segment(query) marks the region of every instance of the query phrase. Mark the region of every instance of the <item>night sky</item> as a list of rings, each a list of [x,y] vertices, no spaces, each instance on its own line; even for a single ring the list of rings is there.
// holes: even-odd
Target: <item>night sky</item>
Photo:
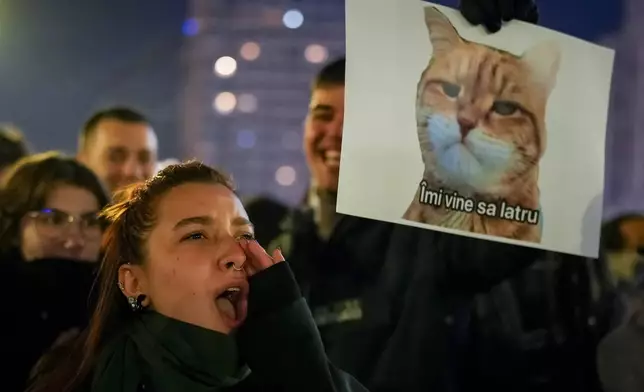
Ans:
[[[182,41],[182,24],[186,14],[186,2],[179,0],[2,0],[0,4],[0,122],[13,122],[23,129],[32,143],[38,150],[57,149],[74,152],[77,133],[85,119],[97,108],[116,103],[132,104],[153,118],[161,140],[161,156],[174,155],[178,114],[178,93],[181,82],[180,54]]]

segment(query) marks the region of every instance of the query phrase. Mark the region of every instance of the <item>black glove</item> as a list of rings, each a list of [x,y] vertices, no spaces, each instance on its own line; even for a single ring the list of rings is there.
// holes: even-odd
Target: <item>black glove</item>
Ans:
[[[503,23],[515,19],[536,24],[538,20],[539,15],[537,6],[534,0],[461,0],[459,7],[462,14],[468,22],[474,25],[483,25],[490,33],[494,33],[500,30]]]

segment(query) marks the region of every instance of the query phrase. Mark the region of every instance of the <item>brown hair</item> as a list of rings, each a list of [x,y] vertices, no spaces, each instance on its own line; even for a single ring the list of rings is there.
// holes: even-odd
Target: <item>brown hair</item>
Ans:
[[[150,124],[150,122],[143,114],[132,108],[121,106],[117,106],[115,107],[105,108],[94,113],[85,123],[79,135],[78,143],[79,151],[82,151],[86,149],[90,139],[92,139],[98,126],[102,121],[111,120],[116,120],[122,122],[135,124],[139,123],[144,124]]]
[[[25,157],[13,165],[2,181],[2,189],[0,193],[0,251],[5,252],[19,245],[19,229],[21,219],[29,212],[43,208],[47,198],[54,188],[60,185],[71,185],[85,189],[94,195],[100,208],[104,207],[109,201],[108,195],[100,181],[91,170],[74,159],[57,152],[47,152]]]
[[[312,89],[314,89],[341,86],[345,86],[345,65],[346,61],[344,55],[331,61],[322,67],[314,79],[312,85]]]
[[[131,311],[124,296],[117,287],[118,271],[124,263],[141,264],[146,260],[145,247],[147,238],[155,223],[156,217],[156,207],[160,198],[173,188],[188,183],[197,183],[220,184],[234,191],[234,187],[230,178],[221,172],[199,162],[193,161],[169,166],[145,183],[131,186],[128,191],[119,194],[115,203],[104,210],[103,215],[111,222],[104,236],[104,257],[99,273],[99,298],[91,319],[89,328],[76,343],[65,364],[58,365],[51,373],[38,375],[30,392],[57,391],[73,391],[85,385],[88,381],[96,358],[107,341],[131,322],[138,315]]]
[[[22,158],[29,155],[29,149],[23,134],[19,129],[12,125],[4,124],[6,125],[0,125],[0,170],[4,170]]]

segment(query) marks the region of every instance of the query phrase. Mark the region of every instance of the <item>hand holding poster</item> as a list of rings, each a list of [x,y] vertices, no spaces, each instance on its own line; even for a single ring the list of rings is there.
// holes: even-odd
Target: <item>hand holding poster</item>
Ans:
[[[613,51],[550,30],[520,22],[512,22],[497,34],[489,35],[481,28],[469,26],[457,11],[414,0],[386,1],[349,0],[347,7],[347,108],[343,139],[338,211],[343,213],[488,239],[595,257],[599,239],[581,239],[584,225],[600,225],[599,213],[590,213],[597,219],[589,221],[583,217],[592,200],[603,191],[604,144]],[[369,189],[369,199],[362,196],[362,189]],[[376,53],[373,42],[378,42]]]

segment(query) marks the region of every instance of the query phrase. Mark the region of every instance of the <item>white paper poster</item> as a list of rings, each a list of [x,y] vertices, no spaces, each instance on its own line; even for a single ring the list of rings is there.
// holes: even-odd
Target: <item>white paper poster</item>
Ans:
[[[489,35],[483,28],[469,25],[457,10],[416,0],[347,0],[347,50],[346,103],[337,212],[368,218],[573,254],[597,257],[602,203],[593,202],[603,194],[605,136],[614,51],[545,28],[516,21],[509,23],[498,33]]]

